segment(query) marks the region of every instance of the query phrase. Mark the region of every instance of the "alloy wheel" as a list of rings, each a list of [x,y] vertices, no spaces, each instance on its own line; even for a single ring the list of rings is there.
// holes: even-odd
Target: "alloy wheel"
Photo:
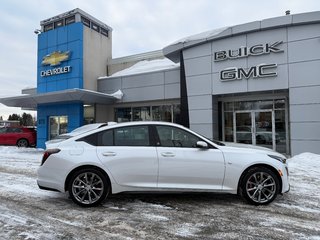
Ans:
[[[245,188],[248,196],[253,202],[261,204],[269,202],[276,194],[277,188],[275,179],[270,174],[266,172],[261,171],[259,172],[255,172],[247,179]]]
[[[102,179],[98,174],[91,172],[83,172],[78,175],[74,180],[72,184],[72,193],[77,202],[84,205],[91,205],[95,203],[100,200],[103,195],[104,189],[104,183]]]

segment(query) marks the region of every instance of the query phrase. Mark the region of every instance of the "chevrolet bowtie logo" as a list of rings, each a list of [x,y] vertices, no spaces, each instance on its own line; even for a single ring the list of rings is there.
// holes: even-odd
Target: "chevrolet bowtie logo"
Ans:
[[[70,51],[63,52],[59,51],[56,51],[44,57],[43,56],[42,65],[47,65],[54,66],[62,64],[60,63],[69,59],[70,55]]]

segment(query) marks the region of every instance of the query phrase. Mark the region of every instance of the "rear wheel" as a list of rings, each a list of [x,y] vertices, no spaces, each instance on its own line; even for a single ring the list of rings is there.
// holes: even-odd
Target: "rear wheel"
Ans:
[[[279,184],[279,180],[275,173],[269,169],[264,167],[256,167],[249,170],[245,175],[242,181],[241,187],[242,189],[242,194],[247,201],[252,204],[257,205],[263,205],[268,204],[273,201],[276,197],[278,193],[280,188]]]
[[[28,147],[29,145],[29,143],[27,139],[20,139],[18,140],[16,145],[19,147]]]
[[[77,204],[84,207],[89,207],[96,206],[102,202],[106,198],[110,191],[110,185],[105,174],[98,170],[93,168],[86,169],[82,169],[74,173],[71,178],[68,186],[69,194],[72,200]]]

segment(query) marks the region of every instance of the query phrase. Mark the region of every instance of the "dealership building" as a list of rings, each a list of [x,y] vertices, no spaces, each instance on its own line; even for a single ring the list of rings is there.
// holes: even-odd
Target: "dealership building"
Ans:
[[[68,132],[86,123],[114,121],[118,122],[147,120],[154,121],[167,121],[181,124],[211,139],[257,145],[270,148],[282,153],[293,155],[303,152],[311,152],[320,154],[320,12],[314,12],[282,16],[214,30],[190,36],[172,43],[161,50],[118,58],[112,58],[112,28],[81,10],[76,9],[42,21],[41,28],[38,32],[38,43],[37,88],[22,90],[23,95],[0,99],[1,103],[11,106],[37,110],[38,147],[45,147],[44,142],[60,134]]]

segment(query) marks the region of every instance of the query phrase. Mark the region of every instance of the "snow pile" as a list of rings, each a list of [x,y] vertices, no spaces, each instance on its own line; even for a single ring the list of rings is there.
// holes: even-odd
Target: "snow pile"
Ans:
[[[320,178],[320,155],[311,153],[303,153],[298,155],[297,155],[292,158],[288,160],[289,168],[293,170],[295,172],[300,172],[300,174],[319,176]]]
[[[311,153],[302,153],[288,160],[290,181],[292,188],[291,190],[294,192],[297,192],[304,195],[306,197],[315,197],[320,198],[320,155],[315,154]]]
[[[150,60],[144,60],[139,62],[128,68],[121,71],[117,72],[110,76],[102,77],[98,79],[103,79],[113,77],[117,77],[131,75],[145,73],[158,71],[177,68],[181,65],[179,63],[175,63],[170,60],[166,58],[162,59]]]

